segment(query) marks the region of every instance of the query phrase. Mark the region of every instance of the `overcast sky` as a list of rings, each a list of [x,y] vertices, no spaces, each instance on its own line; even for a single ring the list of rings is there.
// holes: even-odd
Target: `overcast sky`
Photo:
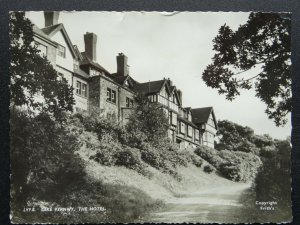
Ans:
[[[241,13],[183,12],[179,13],[139,12],[61,12],[58,23],[63,23],[72,43],[78,46],[80,51],[84,51],[84,44],[83,35],[87,32],[93,32],[98,35],[97,50],[97,61],[110,72],[116,72],[116,55],[121,52],[128,56],[128,63],[130,67],[130,75],[139,82],[158,80],[165,77],[171,79],[174,85],[183,92],[183,104],[185,108],[189,106],[193,108],[213,106],[217,119],[222,120],[226,119],[254,129],[257,134],[269,134],[275,138],[284,139],[291,134],[290,118],[286,127],[276,127],[273,121],[268,119],[264,111],[266,107],[255,95],[253,90],[243,91],[237,99],[231,102],[225,99],[224,95],[218,95],[217,90],[207,87],[201,77],[204,70],[211,60],[214,54],[212,50],[212,40],[217,34],[219,28],[225,23],[234,29],[247,21],[249,13]],[[30,12],[29,16],[35,24],[41,28],[45,26],[42,12]],[[249,76],[258,71],[249,71]]]

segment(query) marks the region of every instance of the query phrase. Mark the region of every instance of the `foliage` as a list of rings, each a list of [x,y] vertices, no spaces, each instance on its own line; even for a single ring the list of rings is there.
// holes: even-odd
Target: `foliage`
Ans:
[[[133,187],[129,187],[122,185],[117,185],[105,184],[100,182],[90,181],[86,181],[84,188],[74,191],[65,193],[61,198],[54,202],[52,200],[47,202],[34,200],[30,202],[30,206],[35,206],[37,212],[25,213],[20,210],[17,214],[18,217],[14,217],[14,222],[23,223],[47,223],[71,224],[88,223],[98,224],[101,223],[122,223],[137,222],[141,217],[163,205],[162,201],[154,200],[143,192]],[[53,207],[51,208],[60,207],[72,207],[77,211],[60,213],[58,212],[40,213],[40,206]],[[88,212],[78,211],[78,207],[88,207]],[[89,210],[90,207],[101,207],[101,210],[95,210],[93,211]]]
[[[251,153],[242,152],[236,151],[222,150],[218,151],[214,149],[210,148],[206,146],[201,146],[195,150],[195,153],[207,161],[212,165],[225,177],[231,180],[236,181],[242,181],[246,182],[254,179],[256,174],[262,163],[259,157]]]
[[[18,106],[26,106],[30,109],[42,111],[42,110],[53,114],[58,119],[62,119],[61,114],[66,111],[72,111],[72,107],[74,103],[72,87],[68,85],[66,80],[64,78],[60,80],[58,78],[58,73],[47,59],[39,55],[39,50],[34,45],[33,32],[32,23],[24,17],[24,12],[11,12],[10,15],[9,27],[10,49],[10,55],[11,63],[10,70],[11,84],[10,88],[11,92],[11,102],[13,107]],[[38,100],[39,95],[43,100]]]
[[[213,41],[213,48],[216,52],[213,58],[212,64],[208,65],[203,73],[202,77],[207,86],[218,89],[219,94],[225,94],[228,100],[233,100],[236,96],[240,95],[240,90],[255,88],[256,96],[267,105],[266,112],[270,119],[273,119],[277,126],[282,125],[286,123],[286,116],[291,110],[292,105],[291,92],[291,14],[285,13],[262,13],[251,13],[246,24],[242,25],[235,31],[225,24],[219,30],[218,34]],[[245,76],[245,72],[254,68],[260,64],[261,71],[253,77],[249,77]]]
[[[186,152],[183,154],[186,154],[189,159],[190,162],[197,167],[201,167],[203,163],[203,162],[202,158],[197,155],[193,152]]]
[[[217,137],[219,138],[219,142],[214,145],[217,150],[224,150],[226,149],[232,151],[250,152],[257,155],[261,155],[259,154],[266,149],[274,148],[274,141],[270,136],[266,135],[256,135],[252,129],[246,126],[246,127],[237,124],[227,120],[221,120],[223,121],[218,121],[218,125],[219,129],[217,132]]]
[[[132,114],[129,118],[129,121],[126,126],[126,129],[129,134],[134,137],[142,138],[143,141],[150,142],[155,145],[162,139],[165,139],[166,137],[169,126],[168,118],[163,109],[159,104],[155,103],[150,103],[147,97],[141,95],[137,95],[135,99],[136,104]],[[136,139],[132,140],[136,142]]]
[[[212,173],[214,170],[214,168],[210,165],[206,165],[206,167],[205,165],[203,169],[204,171],[204,172],[208,173]]]
[[[11,129],[10,133],[11,143],[11,183],[12,203],[14,208],[24,207],[32,197],[54,201],[58,199],[67,192],[71,192],[78,188],[81,188],[84,182],[85,175],[83,162],[75,152],[78,147],[76,136],[52,119],[48,114],[42,113],[35,117],[29,117],[27,111],[16,110],[11,113],[11,119],[10,123]]]
[[[289,141],[281,141],[277,140],[276,143],[276,151],[270,156],[263,158],[264,163],[257,176],[254,183],[254,188],[256,195],[256,201],[275,201],[279,204],[276,207],[276,215],[272,213],[272,217],[264,215],[268,221],[274,221],[278,222],[287,221],[291,219],[291,157],[291,147]]]

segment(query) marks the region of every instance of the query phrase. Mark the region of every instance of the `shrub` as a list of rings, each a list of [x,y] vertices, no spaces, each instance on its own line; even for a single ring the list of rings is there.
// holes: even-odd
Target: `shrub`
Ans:
[[[116,159],[115,165],[120,166],[124,166],[131,169],[135,170],[142,173],[144,171],[145,167],[145,166],[143,163],[141,158],[141,154],[139,150],[134,148],[126,147],[124,149],[115,153],[114,156]]]
[[[210,148],[206,146],[201,146],[195,150],[195,153],[200,156],[207,161],[212,165],[225,177],[231,180],[236,181],[248,181],[254,179],[257,172],[259,168],[262,164],[260,158],[252,153],[250,153],[235,151],[224,150],[218,151],[214,149]]]
[[[204,171],[204,172],[208,173],[212,173],[214,170],[214,168],[210,165],[206,165],[206,167],[205,165],[203,169]]]

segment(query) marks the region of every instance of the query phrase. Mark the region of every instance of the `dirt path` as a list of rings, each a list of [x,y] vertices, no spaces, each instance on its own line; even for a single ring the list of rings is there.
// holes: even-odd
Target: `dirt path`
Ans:
[[[195,223],[210,223],[214,222],[218,223],[234,223],[242,221],[242,214],[239,215],[239,211],[242,205],[239,200],[245,190],[247,190],[250,186],[250,184],[240,183],[231,183],[233,184],[209,188],[203,191],[194,192],[182,197],[170,199],[167,203],[166,208],[162,211],[151,214],[151,216],[148,221],[151,222],[178,223],[182,223],[186,222]]]

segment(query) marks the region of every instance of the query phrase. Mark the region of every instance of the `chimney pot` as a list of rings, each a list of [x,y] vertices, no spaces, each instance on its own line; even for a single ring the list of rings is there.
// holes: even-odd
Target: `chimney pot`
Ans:
[[[58,24],[59,14],[59,12],[57,11],[47,11],[49,12],[44,12],[45,23],[45,27],[52,26]]]
[[[87,32],[86,33],[84,36],[85,50],[85,52],[86,56],[92,60],[92,61],[96,61],[96,51],[97,39],[97,35],[93,33]]]

